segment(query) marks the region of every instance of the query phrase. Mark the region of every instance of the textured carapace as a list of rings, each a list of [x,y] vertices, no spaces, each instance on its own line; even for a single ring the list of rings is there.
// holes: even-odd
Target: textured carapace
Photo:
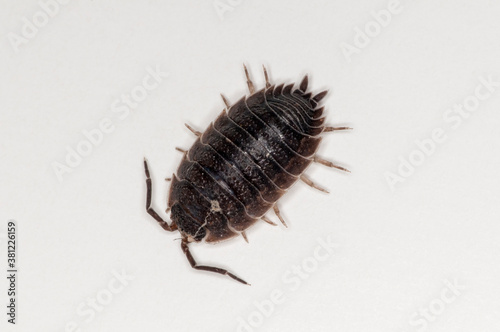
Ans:
[[[266,87],[256,92],[245,67],[250,96],[242,98],[232,106],[222,97],[227,107],[203,133],[197,131],[186,125],[198,138],[188,151],[180,150],[185,154],[176,173],[172,176],[168,202],[172,224],[166,223],[151,207],[151,182],[147,165],[145,161],[148,188],[147,207],[149,213],[168,231],[178,230],[181,234],[183,250],[194,268],[227,275],[241,282],[246,282],[223,269],[197,265],[187,247],[188,243],[202,241],[214,243],[241,235],[247,240],[245,230],[260,220],[274,224],[265,214],[272,208],[285,226],[276,203],[298,179],[315,188],[326,192],[302,174],[313,161],[338,169],[347,170],[315,156],[321,139],[320,133],[350,128],[344,127],[324,127],[323,107],[317,106],[326,94],[326,90],[313,96],[307,91],[308,77],[304,77],[297,89],[293,85],[270,85],[265,67]]]

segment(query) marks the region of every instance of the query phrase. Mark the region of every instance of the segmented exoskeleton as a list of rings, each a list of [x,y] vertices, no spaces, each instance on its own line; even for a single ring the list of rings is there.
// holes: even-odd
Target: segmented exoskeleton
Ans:
[[[146,210],[168,231],[179,231],[182,237],[181,246],[193,268],[224,274],[240,282],[247,284],[244,280],[221,268],[198,265],[189,251],[188,243],[204,241],[214,243],[241,235],[248,242],[245,230],[259,220],[275,225],[265,214],[272,208],[282,223],[286,226],[276,203],[296,181],[300,180],[317,189],[326,192],[302,173],[313,162],[346,171],[347,170],[315,155],[323,132],[351,129],[347,127],[324,127],[323,107],[317,105],[326,96],[327,90],[314,95],[307,91],[308,77],[304,77],[298,88],[294,89],[294,84],[284,85],[271,85],[265,68],[266,87],[256,92],[245,66],[245,71],[250,96],[242,98],[232,106],[222,95],[226,107],[213,123],[202,133],[185,124],[198,138],[188,151],[177,149],[185,154],[176,173],[172,178],[167,205],[172,223],[168,224],[151,208],[151,181],[146,159],[144,165],[146,174],[147,192]]]

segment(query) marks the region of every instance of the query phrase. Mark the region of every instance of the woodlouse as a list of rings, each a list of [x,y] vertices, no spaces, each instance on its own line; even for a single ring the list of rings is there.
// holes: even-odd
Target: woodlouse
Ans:
[[[170,179],[171,183],[166,212],[170,212],[171,225],[163,220],[151,206],[152,185],[146,158],[144,162],[147,188],[146,210],[167,231],[179,231],[182,237],[181,246],[191,266],[195,269],[208,271],[226,275],[244,284],[249,283],[224,269],[210,266],[198,265],[189,251],[188,243],[204,241],[210,243],[216,243],[240,235],[248,242],[245,230],[259,220],[275,225],[265,214],[271,207],[279,219],[286,226],[276,203],[298,179],[310,186],[327,193],[303,174],[310,163],[314,162],[345,171],[349,171],[315,155],[323,133],[351,129],[347,127],[324,127],[323,107],[318,107],[319,102],[326,96],[327,90],[313,96],[307,92],[308,76],[304,77],[296,90],[293,84],[270,85],[266,67],[263,67],[266,84],[264,89],[256,91],[244,65],[250,97],[245,96],[231,106],[225,97],[221,95],[226,107],[213,123],[202,133],[185,124],[198,138],[188,151],[179,149],[184,155],[176,174]]]

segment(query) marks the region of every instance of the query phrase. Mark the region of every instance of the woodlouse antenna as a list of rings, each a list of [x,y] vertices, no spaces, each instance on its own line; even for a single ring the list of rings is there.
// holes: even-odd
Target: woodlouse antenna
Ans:
[[[197,265],[197,264],[188,247],[187,239],[183,239],[181,243],[181,247],[187,258],[192,268],[199,270],[207,271],[216,273],[228,276],[233,279],[241,283],[248,285],[250,285],[249,283],[224,269],[216,267],[209,266]]]
[[[247,69],[244,63],[243,65],[247,81],[247,83],[250,94],[253,94],[255,91],[254,85],[253,84],[249,77],[249,74]]]
[[[329,161],[323,159],[317,156],[314,156],[313,159],[314,162],[324,165],[328,167],[335,168],[346,172],[351,173],[349,170],[343,167],[337,165]]]
[[[147,192],[146,203],[146,209],[148,213],[149,214],[159,223],[161,227],[167,231],[172,232],[176,230],[177,230],[177,226],[174,222],[170,225],[158,215],[152,207],[151,205],[152,197],[152,184],[149,170],[146,158],[144,158],[144,165],[146,177]]]

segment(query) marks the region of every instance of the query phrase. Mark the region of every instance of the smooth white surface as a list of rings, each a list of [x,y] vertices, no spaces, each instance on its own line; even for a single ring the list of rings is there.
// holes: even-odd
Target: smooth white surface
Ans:
[[[400,13],[348,62],[341,49],[341,43],[354,44],[355,27],[362,29],[374,19],[369,12],[388,8],[389,1],[232,1],[234,9],[219,17],[212,1],[76,1],[60,6],[58,13],[16,52],[7,38],[10,32],[21,35],[25,17],[31,19],[42,7],[35,1],[2,2],[0,6],[1,29],[0,68],[0,189],[1,276],[5,270],[5,229],[8,218],[19,221],[18,325],[6,324],[5,308],[0,311],[2,331],[63,331],[72,320],[84,331],[238,331],[240,319],[255,318],[260,331],[418,331],[421,308],[442,312],[426,320],[429,331],[500,331],[500,212],[499,203],[500,91],[498,87],[456,130],[443,120],[444,112],[474,93],[480,77],[500,77],[500,1],[400,1]],[[349,175],[314,164],[307,173],[332,193],[328,196],[298,183],[280,204],[290,228],[259,224],[248,231],[250,245],[239,239],[215,246],[194,244],[191,249],[199,262],[226,267],[253,284],[249,288],[224,277],[192,270],[180,250],[178,235],[164,232],[144,210],[145,188],[142,157],[149,158],[154,187],[154,202],[158,211],[164,211],[167,188],[163,178],[174,172],[182,156],[174,147],[189,147],[195,139],[183,124],[187,122],[201,130],[224,108],[218,93],[222,92],[233,102],[247,92],[241,64],[248,64],[256,86],[263,87],[262,63],[269,67],[272,82],[297,82],[308,72],[314,92],[327,87],[332,92],[326,100],[329,124],[352,125],[355,131],[325,135],[319,154],[353,170]],[[64,161],[67,145],[74,148],[84,137],[81,130],[92,130],[107,116],[116,128],[60,183],[51,163]],[[435,128],[443,128],[448,138],[392,192],[385,178],[386,172],[397,172],[400,157],[407,158],[416,148],[415,140],[428,139]],[[122,121],[110,110],[114,101],[142,83],[148,68],[157,66],[170,75]],[[330,237],[339,247],[294,289],[295,282],[281,280],[296,266],[313,259],[318,240]],[[78,308],[111,286],[114,271],[123,271],[134,277],[95,317],[76,313]],[[254,302],[263,303],[277,289],[284,301],[259,323]],[[442,295],[451,296],[444,281],[456,281],[466,288],[441,309]],[[6,303],[6,279],[0,278],[0,303]]]

